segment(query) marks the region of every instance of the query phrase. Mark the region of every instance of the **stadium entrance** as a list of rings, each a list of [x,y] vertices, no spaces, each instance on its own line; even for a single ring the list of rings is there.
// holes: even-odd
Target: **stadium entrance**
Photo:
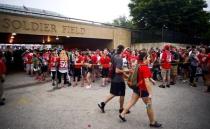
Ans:
[[[101,23],[91,21],[76,19],[65,17],[59,14],[49,11],[30,8],[17,6],[12,6],[8,5],[0,4],[0,43],[23,44],[45,44],[58,45],[62,45],[66,48],[93,49],[91,50],[97,49],[110,48],[108,49],[116,48],[117,45],[121,44],[126,47],[130,47],[131,39],[131,34],[130,30],[122,28],[112,26]]]

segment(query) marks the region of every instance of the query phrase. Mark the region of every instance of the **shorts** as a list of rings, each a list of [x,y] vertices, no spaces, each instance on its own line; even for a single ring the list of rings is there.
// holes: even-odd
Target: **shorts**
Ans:
[[[110,93],[116,96],[125,96],[125,88],[126,90],[125,82],[121,82],[117,83],[115,82],[111,82]]]
[[[87,72],[92,73],[93,72],[93,68],[91,67],[89,68],[87,68]]]
[[[29,71],[33,71],[34,68],[32,67],[35,65],[31,64],[26,64],[26,70]]]
[[[136,88],[133,88],[133,92],[139,96],[140,96],[140,98],[148,97],[149,95],[148,91],[141,90],[140,91],[138,87],[134,87]]]
[[[74,76],[79,77],[81,76],[81,68],[74,68]]]
[[[87,74],[88,70],[86,67],[82,67],[82,75],[85,76]]]
[[[170,79],[170,74],[171,70],[169,69],[161,69],[161,72],[162,78],[166,78],[170,80],[169,77]]]
[[[103,68],[102,71],[102,78],[107,78],[109,75],[109,68]]]
[[[173,76],[177,76],[178,70],[178,66],[172,66],[171,71],[171,73]]]
[[[49,66],[45,65],[41,67],[41,71],[43,72],[47,72],[48,71],[48,67]]]

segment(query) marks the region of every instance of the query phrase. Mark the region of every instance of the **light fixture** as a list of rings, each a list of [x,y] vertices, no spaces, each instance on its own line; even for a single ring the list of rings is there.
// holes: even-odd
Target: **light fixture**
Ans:
[[[60,37],[56,36],[56,40],[59,40],[59,38]]]
[[[13,43],[13,39],[11,38],[10,37],[9,43]]]
[[[45,42],[44,35],[43,38],[42,42],[44,45]]]
[[[49,35],[47,38],[47,42],[50,42],[51,40]]]
[[[68,38],[70,38],[70,36],[65,36]]]
[[[13,39],[15,38],[13,34],[10,38]]]
[[[17,35],[15,34],[17,33],[12,33],[13,36]]]

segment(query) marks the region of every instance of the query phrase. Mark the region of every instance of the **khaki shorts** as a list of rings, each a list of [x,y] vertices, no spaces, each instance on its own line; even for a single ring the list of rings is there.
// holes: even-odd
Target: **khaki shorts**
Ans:
[[[162,67],[161,72],[161,74],[163,78],[171,79],[170,78],[170,74],[171,70],[169,69],[163,69]]]
[[[171,71],[171,75],[176,76],[177,76],[178,72],[178,66],[172,66]]]

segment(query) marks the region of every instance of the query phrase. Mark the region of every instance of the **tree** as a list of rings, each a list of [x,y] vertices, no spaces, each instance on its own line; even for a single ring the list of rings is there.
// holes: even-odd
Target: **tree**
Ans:
[[[112,25],[124,27],[128,28],[133,29],[135,28],[131,20],[130,20],[125,16],[121,16],[118,18],[114,19]]]
[[[208,32],[210,17],[209,12],[205,11],[204,12],[204,8],[207,8],[207,4],[205,0],[132,0],[129,4],[130,11],[131,15],[133,18],[133,22],[140,28],[157,29],[161,29],[164,25],[168,27],[168,29],[173,31],[182,32],[192,36],[200,36]]]

